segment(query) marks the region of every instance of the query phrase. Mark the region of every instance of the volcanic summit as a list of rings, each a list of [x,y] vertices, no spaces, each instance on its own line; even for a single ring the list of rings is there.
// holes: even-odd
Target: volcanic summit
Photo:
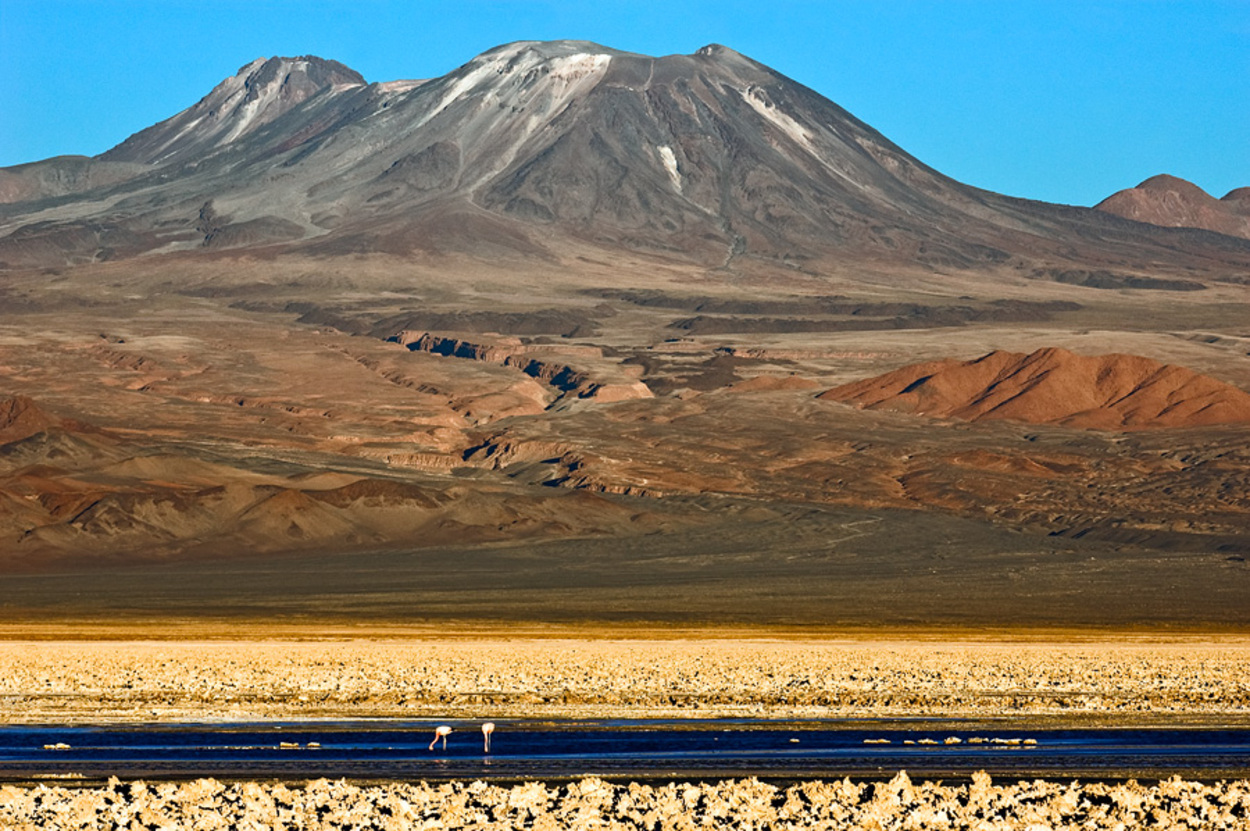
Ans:
[[[0,216],[0,261],[13,265],[54,265],[159,252],[274,246],[317,254],[455,252],[492,257],[500,253],[550,261],[595,248],[719,269],[822,271],[851,262],[963,269],[1104,263],[1140,268],[1180,263],[1174,249],[1184,246],[1216,265],[1250,266],[1250,244],[1179,234],[1152,236],[1107,219],[1104,213],[1007,198],[964,185],[937,173],[823,96],[728,48],[712,44],[691,54],[652,58],[578,41],[517,42],[488,51],[439,79],[371,84],[342,64],[313,57],[256,59],[195,105],[91,160],[55,160],[3,170],[2,192],[12,200]]]

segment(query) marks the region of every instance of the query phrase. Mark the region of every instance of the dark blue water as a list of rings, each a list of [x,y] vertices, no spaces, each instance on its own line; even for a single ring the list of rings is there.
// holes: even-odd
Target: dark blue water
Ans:
[[[123,777],[231,777],[415,779],[478,778],[515,779],[594,775],[651,778],[678,776],[762,776],[770,778],[890,775],[903,768],[915,775],[959,777],[983,769],[1001,775],[1155,778],[1175,774],[1212,779],[1250,776],[1250,729],[970,729],[958,722],[915,729],[900,723],[811,722],[793,725],[766,721],[498,721],[490,753],[484,753],[479,721],[383,721],[359,722],[139,725],[80,727],[0,727],[0,779],[26,779],[43,776]],[[428,750],[437,723],[454,727],[445,749]],[[943,744],[949,736],[961,739],[959,744]],[[281,742],[297,744],[298,748],[281,748]],[[890,744],[864,743],[885,738]],[[44,749],[60,743],[69,749]],[[1036,744],[1007,744],[1032,739]]]

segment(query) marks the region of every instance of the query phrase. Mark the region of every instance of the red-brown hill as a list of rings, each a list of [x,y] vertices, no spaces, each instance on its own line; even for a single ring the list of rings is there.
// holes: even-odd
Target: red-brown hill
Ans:
[[[0,396],[0,444],[16,441],[46,430],[51,427],[63,426],[64,422],[42,410],[35,401],[25,396]]]
[[[1162,364],[1149,358],[1120,354],[1080,356],[1059,348],[1044,348],[1029,354],[996,351],[971,361],[948,359],[904,367],[884,375],[831,389],[819,396],[868,409],[881,409],[971,420],[998,419],[1112,430],[1202,426],[1232,423],[1250,423],[1250,393],[1180,366]]]
[[[1141,222],[1170,227],[1184,227],[1205,229],[1232,236],[1250,238],[1250,200],[1246,196],[1250,189],[1240,188],[1229,193],[1222,199],[1217,199],[1192,183],[1174,176],[1159,175],[1146,180],[1135,187],[1117,192],[1094,207],[1098,210]]]

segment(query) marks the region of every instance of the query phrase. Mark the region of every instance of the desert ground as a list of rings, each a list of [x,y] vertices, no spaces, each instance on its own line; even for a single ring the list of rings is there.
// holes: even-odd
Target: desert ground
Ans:
[[[927,300],[913,304],[915,328],[896,328],[897,301],[867,318],[779,285],[792,298],[759,307],[719,285],[700,301],[678,272],[633,281],[610,299],[584,288],[607,278],[594,271],[577,279],[483,270],[477,282],[423,273],[420,297],[393,284],[394,263],[364,259],[352,270],[339,263],[188,262],[175,283],[167,265],[109,264],[8,280],[0,322],[0,364],[9,401],[0,468],[5,589],[0,619],[128,614],[356,617],[407,622],[452,619],[861,625],[1130,626],[1238,629],[1250,622],[1250,485],[1245,422],[1106,429],[1013,420],[974,420],[852,406],[820,394],[925,360],[1060,348],[1076,355],[1129,354],[1201,374],[1235,395],[1250,387],[1248,307],[1231,287],[1178,293],[1164,317],[1150,294],[1022,282],[1009,313],[1030,320],[1000,323],[990,301]],[[687,334],[680,305],[727,310],[714,316],[724,326],[806,327],[802,332]],[[532,332],[439,331],[432,324]],[[972,282],[944,290],[986,291]]]

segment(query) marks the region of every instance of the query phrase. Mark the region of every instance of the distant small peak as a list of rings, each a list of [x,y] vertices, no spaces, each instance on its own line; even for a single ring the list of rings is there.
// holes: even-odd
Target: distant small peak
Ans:
[[[1227,202],[1250,202],[1250,187],[1241,187],[1229,191],[1225,196],[1221,197],[1220,201]]]
[[[1210,196],[1197,185],[1182,178],[1167,174],[1160,174],[1149,178],[1137,185],[1137,189],[1151,191],[1174,191],[1195,193],[1200,193],[1205,196]]]

